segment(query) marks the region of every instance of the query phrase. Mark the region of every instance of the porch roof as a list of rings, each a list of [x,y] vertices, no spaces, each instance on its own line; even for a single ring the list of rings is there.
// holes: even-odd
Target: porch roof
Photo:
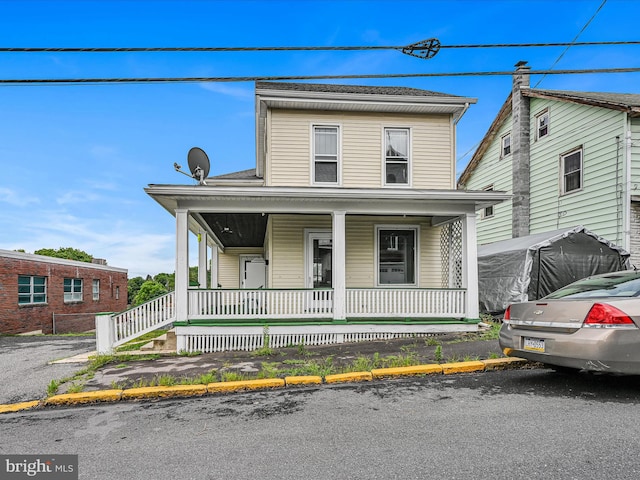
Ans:
[[[152,184],[144,190],[155,200],[174,216],[176,209],[190,210],[190,229],[194,231],[203,228],[217,238],[221,247],[240,246],[259,246],[263,240],[268,214],[330,214],[335,211],[342,211],[349,215],[389,215],[430,216],[433,223],[444,223],[450,218],[474,212],[508,199],[512,196],[504,192],[487,191],[436,190],[385,188],[368,189],[308,187],[242,187],[199,185],[158,185]]]

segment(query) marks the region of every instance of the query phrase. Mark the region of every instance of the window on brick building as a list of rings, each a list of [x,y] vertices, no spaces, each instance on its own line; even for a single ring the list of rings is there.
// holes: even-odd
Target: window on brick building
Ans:
[[[18,302],[20,305],[46,303],[47,302],[46,277],[36,276],[18,276]]]
[[[77,302],[82,301],[83,297],[82,292],[82,288],[83,284],[82,279],[72,278],[64,278],[64,302]]]
[[[98,279],[93,279],[92,286],[92,296],[94,301],[98,301],[100,296],[100,280]]]
[[[118,300],[119,300],[119,286],[116,286],[115,289],[115,299]]]

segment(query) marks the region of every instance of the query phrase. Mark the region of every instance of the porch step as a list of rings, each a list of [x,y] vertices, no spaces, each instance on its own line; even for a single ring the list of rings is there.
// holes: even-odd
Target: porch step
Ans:
[[[141,351],[170,351],[175,352],[177,348],[177,344],[175,330],[171,329],[164,334],[154,339],[140,348]]]

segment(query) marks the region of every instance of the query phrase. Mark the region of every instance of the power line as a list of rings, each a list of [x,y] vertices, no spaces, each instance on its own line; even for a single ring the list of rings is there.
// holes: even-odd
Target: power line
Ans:
[[[247,52],[254,51],[258,52],[269,51],[332,51],[401,50],[407,48],[407,45],[399,46],[276,46],[254,47],[0,47],[0,53],[114,53],[137,52]],[[544,43],[516,43],[482,44],[440,45],[439,49],[457,49],[510,48],[581,46],[640,45],[640,41],[604,41],[600,42],[566,42]]]
[[[586,29],[589,25],[595,18],[604,6],[608,0],[603,0],[602,2],[596,11],[592,16],[585,24],[580,31],[574,38],[572,42],[567,46],[555,61],[549,69],[553,69],[559,62],[569,49],[572,46],[576,45],[576,42],[579,37]],[[543,75],[534,86],[535,89],[544,79],[547,75]]]
[[[513,70],[507,71],[467,72],[449,72],[421,73],[332,75],[288,76],[249,76],[227,77],[157,77],[135,78],[86,78],[64,79],[0,79],[0,85],[17,85],[70,84],[135,83],[200,83],[233,82],[268,81],[310,80],[362,79],[393,78],[447,77],[496,76],[513,76]],[[630,67],[628,68],[577,69],[553,70],[530,70],[529,75],[558,75],[591,74],[639,73],[640,67]]]

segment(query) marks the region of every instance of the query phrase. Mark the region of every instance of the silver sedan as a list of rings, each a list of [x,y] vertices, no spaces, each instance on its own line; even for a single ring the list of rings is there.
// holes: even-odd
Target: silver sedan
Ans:
[[[506,309],[499,337],[500,345],[505,355],[524,358],[546,364],[557,369],[569,369],[626,374],[640,374],[640,271],[633,270],[606,274],[589,277],[570,284],[539,300],[512,304]]]

